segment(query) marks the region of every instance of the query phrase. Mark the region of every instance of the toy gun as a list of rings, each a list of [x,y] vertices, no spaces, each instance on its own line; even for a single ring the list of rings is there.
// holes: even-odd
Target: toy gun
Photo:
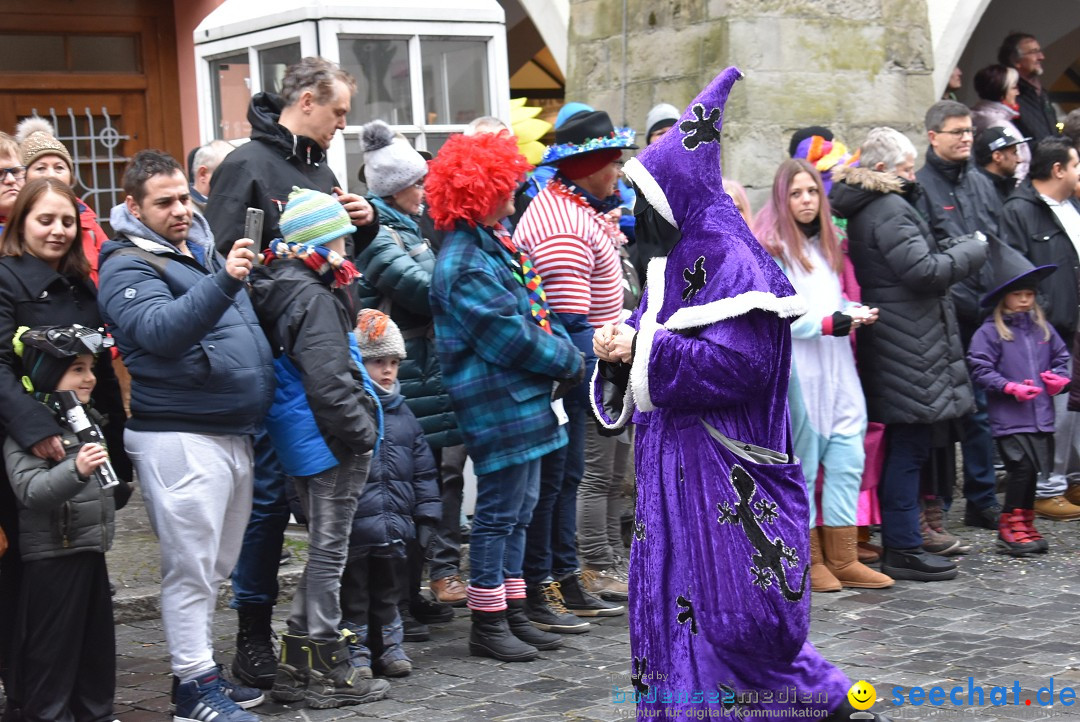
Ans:
[[[57,391],[53,394],[58,400],[64,416],[64,421],[82,443],[96,443],[105,446],[105,441],[100,427],[87,415],[86,411],[78,399],[74,391]],[[110,462],[106,462],[94,470],[93,477],[103,490],[119,485],[119,480]]]

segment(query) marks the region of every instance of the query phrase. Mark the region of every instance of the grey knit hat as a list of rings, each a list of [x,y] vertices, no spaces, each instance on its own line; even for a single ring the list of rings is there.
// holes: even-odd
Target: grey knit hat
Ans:
[[[676,108],[672,105],[665,103],[661,103],[654,106],[648,113],[646,119],[646,132],[645,136],[647,145],[652,134],[656,130],[673,126],[678,121],[681,116],[681,111]]]
[[[365,180],[370,192],[379,197],[389,197],[422,179],[427,174],[427,162],[410,144],[404,137],[398,137],[382,120],[375,120],[363,126],[360,141],[364,156],[364,170]]]
[[[403,360],[407,357],[403,336],[398,326],[384,313],[376,309],[363,309],[358,313],[355,334],[358,346],[364,359],[373,359],[385,357],[396,357]]]

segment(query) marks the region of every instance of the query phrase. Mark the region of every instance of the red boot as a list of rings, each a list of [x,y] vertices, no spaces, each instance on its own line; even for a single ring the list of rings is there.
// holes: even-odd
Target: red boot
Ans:
[[[1038,545],[1030,535],[1028,524],[1024,514],[1024,510],[1015,509],[1010,512],[1002,513],[999,519],[997,547],[999,554],[1005,554],[1017,557],[1021,557],[1038,552]]]
[[[1023,514],[1027,525],[1027,529],[1029,536],[1037,545],[1037,553],[1047,553],[1049,547],[1048,543],[1045,539],[1037,530],[1034,526],[1035,511],[1032,509],[1017,510]]]

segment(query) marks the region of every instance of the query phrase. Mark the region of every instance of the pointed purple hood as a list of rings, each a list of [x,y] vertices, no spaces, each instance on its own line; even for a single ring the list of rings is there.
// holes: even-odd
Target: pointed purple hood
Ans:
[[[662,299],[662,304],[657,310],[657,323],[671,330],[701,327],[758,308],[786,317],[797,317],[807,310],[782,271],[749,230],[723,186],[720,139],[724,106],[733,84],[744,76],[736,67],[729,67],[714,79],[688,106],[673,128],[625,164],[625,173],[658,213],[681,232],[681,238],[666,258],[653,259],[647,272],[651,308]]]

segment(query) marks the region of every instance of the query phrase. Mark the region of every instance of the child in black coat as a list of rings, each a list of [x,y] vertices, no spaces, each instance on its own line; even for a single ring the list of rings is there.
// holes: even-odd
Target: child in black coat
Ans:
[[[442,512],[435,461],[420,425],[404,401],[397,378],[399,364],[407,355],[399,327],[385,314],[375,309],[364,309],[358,316],[355,336],[367,370],[376,387],[384,413],[384,435],[377,453],[372,459],[369,476],[358,503],[351,534],[348,561],[342,578],[341,601],[343,625],[355,632],[358,642],[352,649],[354,662],[362,669],[392,678],[410,674],[412,665],[402,646],[404,631],[397,605],[407,592],[407,546],[425,529],[430,530],[440,520]]]

